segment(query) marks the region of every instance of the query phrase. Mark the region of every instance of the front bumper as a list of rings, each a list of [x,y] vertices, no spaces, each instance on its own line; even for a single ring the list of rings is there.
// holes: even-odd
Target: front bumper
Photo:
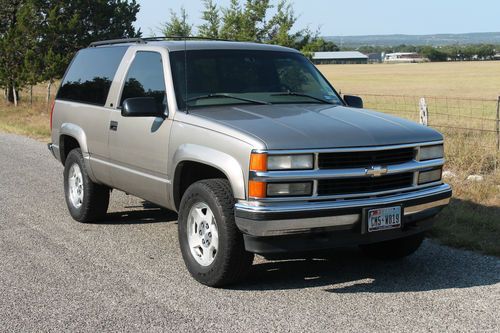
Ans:
[[[351,239],[345,235],[352,235],[356,238],[342,245],[358,244],[368,241],[374,241],[379,238],[385,240],[388,235],[392,238],[404,237],[400,233],[405,229],[405,225],[412,225],[413,233],[425,231],[433,225],[429,222],[416,225],[418,221],[428,220],[439,212],[449,203],[452,193],[451,187],[445,183],[434,187],[387,196],[357,199],[293,203],[277,203],[266,205],[253,205],[249,202],[240,202],[236,204],[235,209],[236,224],[245,236],[245,241],[249,244],[257,238],[274,239],[278,236],[287,236],[301,234],[312,234],[334,232],[338,234],[344,234],[343,240]],[[363,236],[361,230],[364,209],[381,207],[395,205],[402,205],[403,225],[402,229],[380,232]]]

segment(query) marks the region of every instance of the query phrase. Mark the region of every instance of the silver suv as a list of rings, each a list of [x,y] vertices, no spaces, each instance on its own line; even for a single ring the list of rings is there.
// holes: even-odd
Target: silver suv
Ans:
[[[178,228],[181,251],[188,270],[197,281],[210,286],[222,286],[240,280],[249,269],[256,253],[267,257],[300,251],[327,250],[338,246],[357,245],[368,255],[381,258],[399,258],[410,254],[418,249],[436,214],[450,202],[451,188],[441,180],[443,162],[443,137],[437,131],[406,120],[364,109],[360,97],[340,96],[308,59],[295,50],[277,46],[248,43],[213,41],[177,41],[152,38],[98,42],[78,52],[63,78],[52,112],[52,142],[48,148],[64,166],[65,197],[70,214],[76,221],[87,222],[105,219],[111,189],[118,189],[179,213]]]

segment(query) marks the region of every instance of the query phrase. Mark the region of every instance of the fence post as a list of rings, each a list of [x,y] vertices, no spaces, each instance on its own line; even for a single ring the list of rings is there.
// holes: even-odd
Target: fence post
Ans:
[[[497,102],[496,123],[496,127],[497,145],[497,152],[500,152],[500,96],[499,96]]]
[[[420,124],[427,126],[428,126],[428,109],[426,101],[424,97],[422,97],[419,102],[420,118]]]

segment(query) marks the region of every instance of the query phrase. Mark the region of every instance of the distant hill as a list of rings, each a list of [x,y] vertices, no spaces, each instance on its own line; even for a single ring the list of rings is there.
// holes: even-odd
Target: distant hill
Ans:
[[[413,35],[396,34],[394,35],[377,35],[355,36],[324,36],[325,40],[332,41],[338,45],[350,47],[365,46],[395,46],[403,44],[410,45],[425,45],[438,46],[458,44],[480,44],[482,43],[500,45],[500,32],[491,32],[487,33],[476,33],[454,34]]]

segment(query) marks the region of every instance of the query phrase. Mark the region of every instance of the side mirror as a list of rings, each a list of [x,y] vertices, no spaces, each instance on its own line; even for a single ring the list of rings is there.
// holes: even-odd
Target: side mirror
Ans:
[[[133,98],[129,98],[124,100],[122,107],[121,114],[124,117],[165,117],[163,106],[159,103],[158,103],[154,97],[135,97]]]
[[[359,96],[345,95],[344,98],[345,103],[349,106],[351,107],[358,108],[363,108],[363,102],[362,98],[358,97]]]

